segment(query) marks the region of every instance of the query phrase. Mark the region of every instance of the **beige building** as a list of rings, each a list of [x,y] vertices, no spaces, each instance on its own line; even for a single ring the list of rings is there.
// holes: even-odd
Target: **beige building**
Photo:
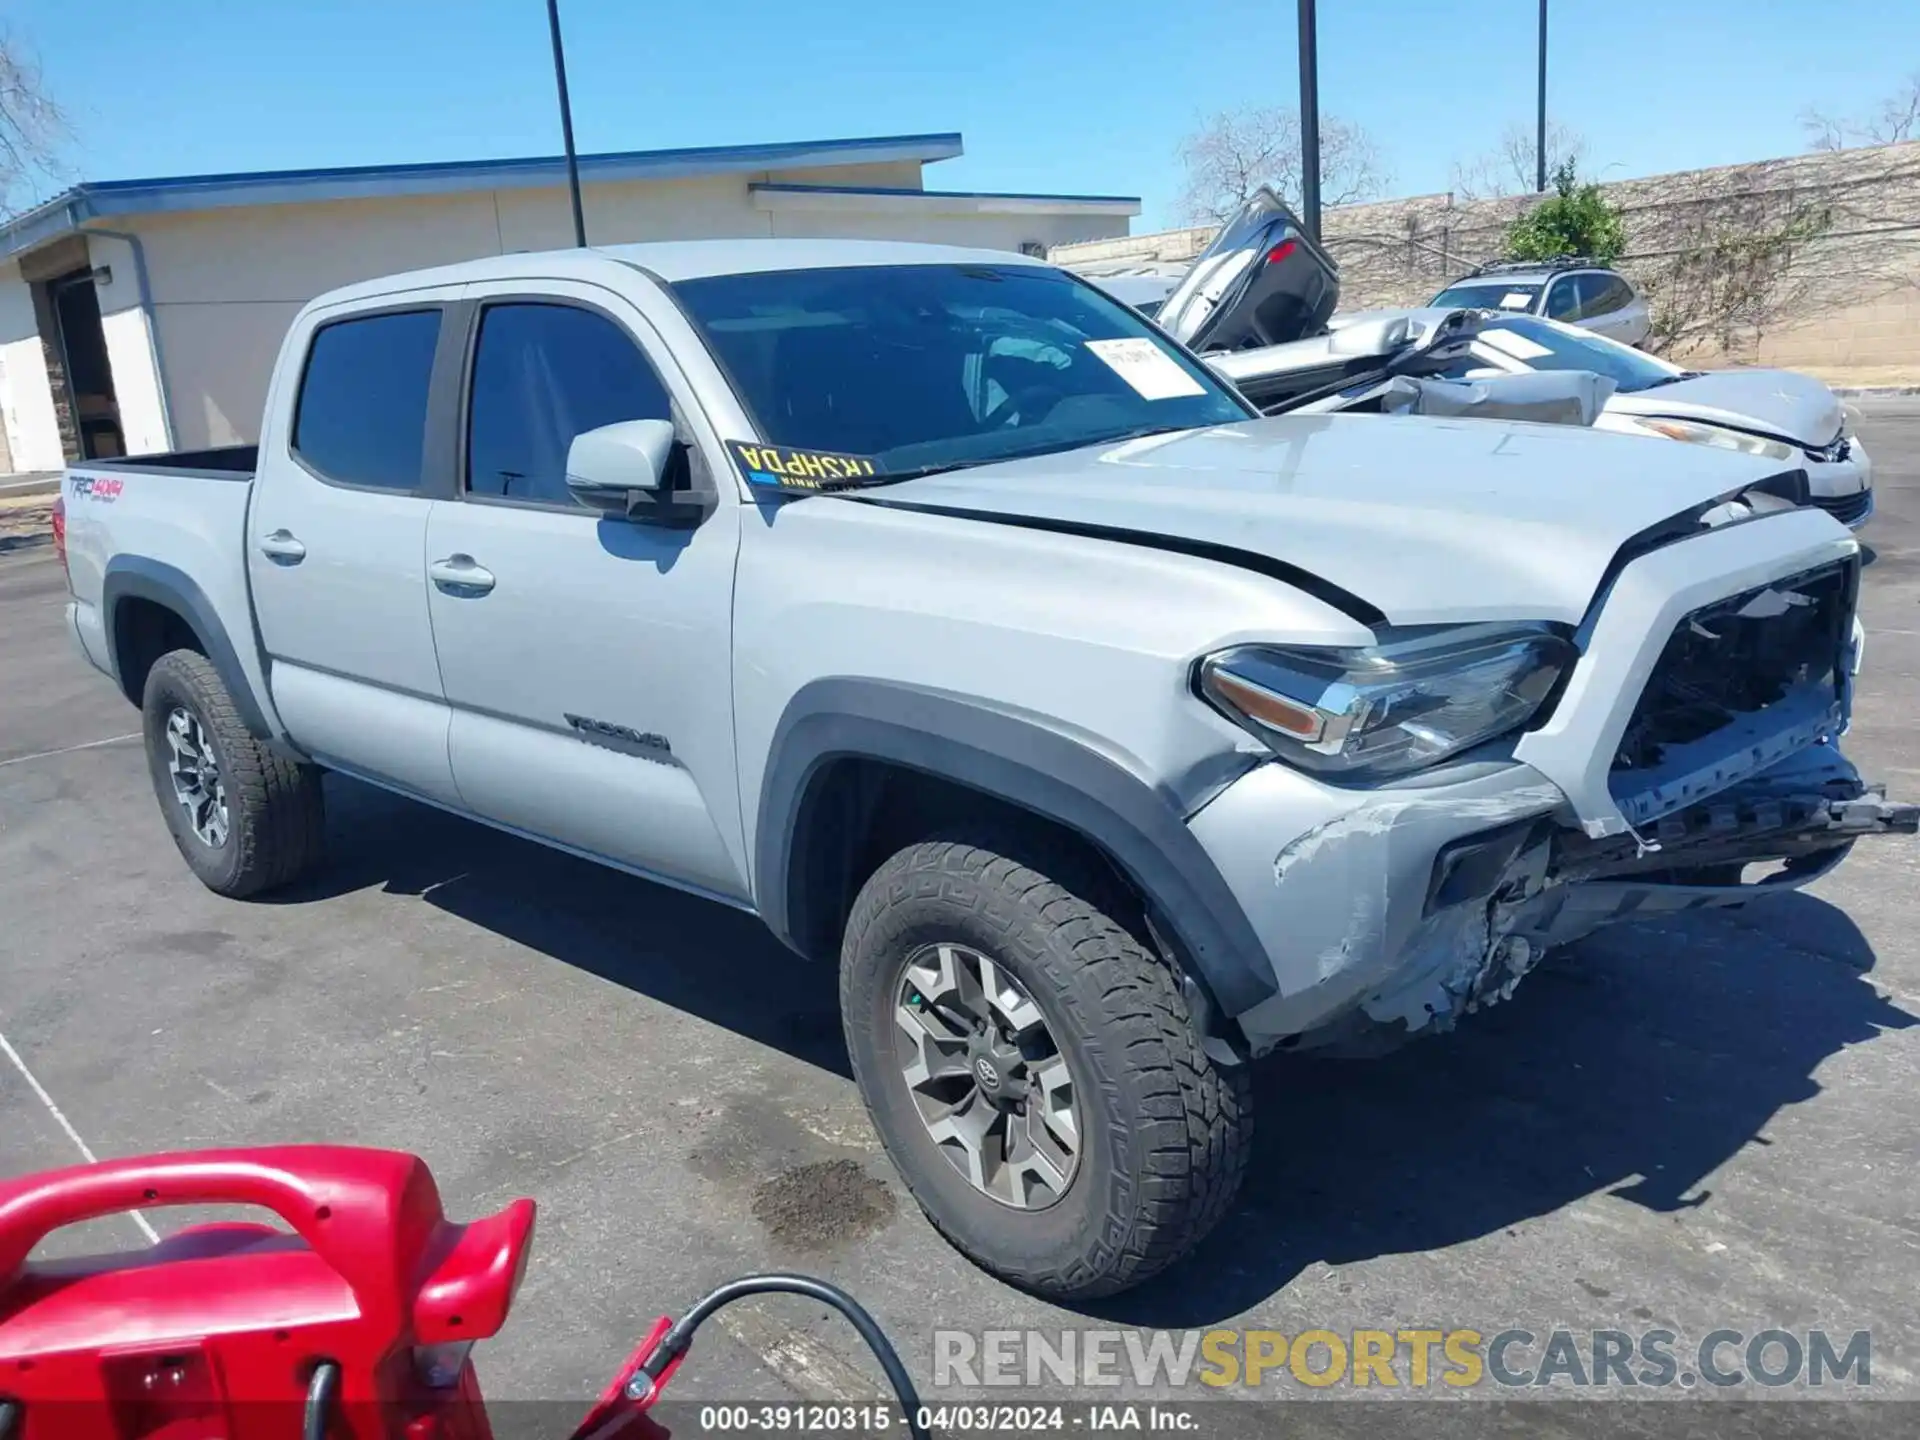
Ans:
[[[528,159],[188,177],[82,185],[0,226],[0,400],[5,447],[0,470],[56,469],[72,460],[255,441],[267,381],[283,332],[301,304],[329,288],[378,275],[478,256],[569,246],[573,234],[562,160]],[[854,237],[930,240],[1040,253],[1060,243],[1125,235],[1141,204],[1134,198],[949,192],[924,188],[924,166],[962,153],[961,135],[954,133],[582,156],[579,162],[589,243],[741,236]]]

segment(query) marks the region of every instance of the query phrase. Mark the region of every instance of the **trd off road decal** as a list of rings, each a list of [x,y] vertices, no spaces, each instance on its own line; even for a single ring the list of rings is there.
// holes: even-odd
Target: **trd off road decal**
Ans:
[[[818,492],[853,485],[879,473],[872,459],[857,455],[728,441],[728,446],[749,484],[792,491]]]
[[[87,498],[99,503],[112,503],[121,496],[125,483],[121,478],[112,476],[98,477],[77,474],[69,479],[75,499]]]

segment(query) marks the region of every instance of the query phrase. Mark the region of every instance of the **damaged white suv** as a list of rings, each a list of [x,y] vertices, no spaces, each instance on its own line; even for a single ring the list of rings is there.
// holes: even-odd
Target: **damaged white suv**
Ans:
[[[1831,516],[1795,507],[1806,477],[1758,458],[1555,426],[1336,415],[1268,418],[1142,316],[1048,264],[991,252],[845,241],[754,240],[506,256],[354,286],[308,304],[284,342],[257,448],[78,466],[62,495],[75,640],[144,709],[149,771],[177,847],[206,885],[235,898],[290,882],[320,857],[324,771],[330,769],[758,914],[793,950],[837,966],[850,1060],[885,1147],[934,1223],[979,1264],[1061,1299],[1113,1293],[1182,1255],[1230,1205],[1250,1140],[1246,1060],[1279,1047],[1435,1029],[1508,992],[1543,952],[1607,922],[1794,887],[1836,863],[1859,836],[1914,827],[1915,813],[1867,791],[1843,755],[1860,547]],[[1231,280],[1255,320],[1281,322],[1305,306],[1285,242]]]

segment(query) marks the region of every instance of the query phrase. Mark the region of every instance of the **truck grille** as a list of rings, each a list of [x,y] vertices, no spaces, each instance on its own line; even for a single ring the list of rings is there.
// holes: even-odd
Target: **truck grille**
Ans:
[[[1763,725],[1769,712],[1778,710],[1781,725],[1792,726],[1808,716],[1824,717],[1839,700],[1843,658],[1857,582],[1857,563],[1846,560],[1705,606],[1683,618],[1667,642],[1624,732],[1611,769],[1614,794],[1640,788],[1640,782],[1663,783],[1678,769],[1692,770],[1709,758],[1696,747],[1729,729],[1737,729],[1741,745],[1754,738],[1756,716]]]

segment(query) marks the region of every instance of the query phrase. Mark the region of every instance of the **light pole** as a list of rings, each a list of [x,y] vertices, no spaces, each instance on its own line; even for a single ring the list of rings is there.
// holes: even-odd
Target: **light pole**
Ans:
[[[547,7],[554,68],[563,134],[575,243],[578,248],[586,248],[586,236],[561,32],[557,0],[547,0]]]
[[[1546,97],[1548,0],[1539,0],[1536,159],[1536,192],[1545,192],[1547,180],[1547,167],[1546,152],[1547,130]]]
[[[1302,222],[1308,237],[1317,241],[1320,237],[1321,211],[1319,125],[1317,86],[1317,44],[1315,0],[1298,0],[1300,101],[1299,122],[1301,149],[1301,178]]]

